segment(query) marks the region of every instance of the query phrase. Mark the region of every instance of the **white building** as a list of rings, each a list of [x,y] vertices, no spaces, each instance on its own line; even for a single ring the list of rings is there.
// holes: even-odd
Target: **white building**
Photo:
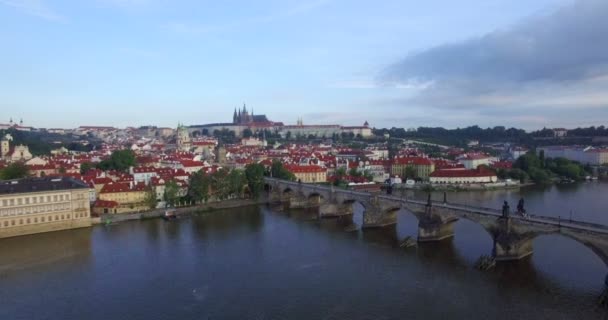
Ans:
[[[488,166],[492,163],[497,161],[497,158],[493,157],[483,154],[466,154],[457,159],[459,163],[463,165],[467,169],[477,169],[478,166],[483,165],[488,165]]]
[[[430,174],[429,180],[433,184],[468,184],[491,183],[496,182],[498,179],[495,173],[491,171],[477,170],[450,169],[448,170],[437,170]]]
[[[608,149],[600,149],[591,147],[569,146],[550,146],[548,147],[542,147],[538,148],[538,153],[543,149],[546,158],[565,158],[569,160],[579,162],[583,164],[598,165],[608,164]]]

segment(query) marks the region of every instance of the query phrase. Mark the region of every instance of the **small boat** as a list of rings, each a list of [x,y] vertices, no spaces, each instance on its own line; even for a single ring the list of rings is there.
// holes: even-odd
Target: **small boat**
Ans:
[[[176,211],[173,209],[167,209],[169,210],[165,210],[164,214],[161,217],[166,221],[168,221],[173,220],[177,218]]]

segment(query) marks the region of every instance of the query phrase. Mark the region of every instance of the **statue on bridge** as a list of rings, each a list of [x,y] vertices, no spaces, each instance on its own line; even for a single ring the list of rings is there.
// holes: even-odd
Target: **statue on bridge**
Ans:
[[[508,218],[510,214],[510,207],[507,201],[505,200],[503,204],[502,211],[502,215],[504,218]]]
[[[525,199],[521,198],[518,203],[517,208],[517,213],[523,216],[524,217],[526,217],[526,211],[524,207],[524,200]]]

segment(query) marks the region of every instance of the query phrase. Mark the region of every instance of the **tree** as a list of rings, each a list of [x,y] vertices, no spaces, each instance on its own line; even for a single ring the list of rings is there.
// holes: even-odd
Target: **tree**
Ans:
[[[145,204],[151,209],[155,209],[158,203],[157,200],[156,193],[153,187],[151,186],[149,186],[146,191],[146,194],[144,200]]]
[[[361,172],[360,172],[355,168],[354,167],[349,170],[349,175],[353,177],[358,177],[362,176]]]
[[[541,149],[539,153],[539,159],[541,168],[545,168],[546,163],[545,162],[545,154],[544,150]]]
[[[253,136],[253,133],[251,129],[247,128],[243,130],[243,137],[245,138],[249,138]]]
[[[171,181],[166,182],[163,197],[165,201],[168,205],[173,206],[178,202],[179,198],[179,187],[177,183],[173,180],[169,180]]]
[[[228,175],[226,179],[228,186],[229,194],[238,198],[241,198],[243,193],[243,189],[247,182],[244,171],[243,170],[233,169]]]
[[[221,168],[215,172],[211,174],[210,179],[211,177],[211,189],[216,199],[222,200],[227,199],[230,195],[229,185],[227,179],[228,173],[229,175],[229,170],[225,168]]]
[[[136,165],[136,158],[135,153],[131,150],[125,149],[123,150],[118,150],[113,152],[109,159],[104,160],[99,163],[98,166],[101,170],[112,170],[125,171],[131,167]]]
[[[194,173],[190,176],[189,185],[188,195],[197,203],[204,202],[208,202],[210,196],[209,191],[211,184],[211,178],[201,171],[199,171]]]
[[[271,167],[271,176],[274,178],[292,181],[295,181],[296,179],[295,175],[284,167],[282,163],[278,160],[273,160]]]
[[[28,177],[30,175],[29,170],[29,169],[25,164],[21,163],[12,163],[0,171],[0,179],[4,180],[19,179]]]
[[[246,165],[245,174],[249,188],[251,194],[254,199],[258,199],[263,189],[264,185],[264,167],[260,164],[255,163]]]
[[[414,167],[412,166],[406,166],[404,174],[404,178],[412,178],[412,179],[416,178],[417,174],[417,173]]]
[[[290,140],[292,136],[292,135],[291,131],[287,131],[286,135],[285,136],[286,140]]]
[[[94,165],[92,163],[88,162],[83,162],[80,166],[80,173],[84,175],[85,174],[90,170],[94,168]]]

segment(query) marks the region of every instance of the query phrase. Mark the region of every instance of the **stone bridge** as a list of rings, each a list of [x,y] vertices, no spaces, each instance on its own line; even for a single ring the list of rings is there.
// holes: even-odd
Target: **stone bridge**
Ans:
[[[454,223],[460,219],[466,219],[481,225],[489,234],[494,241],[493,255],[497,261],[518,260],[533,253],[532,240],[539,235],[548,234],[560,234],[578,241],[593,250],[604,262],[608,267],[608,226],[576,221],[566,221],[556,218],[534,215],[530,215],[526,218],[516,215],[503,215],[502,210],[490,208],[476,207],[445,202],[431,201],[430,196],[427,201],[414,200],[395,196],[375,194],[338,189],[333,187],[299,183],[269,178],[265,179],[270,202],[280,203],[291,208],[302,208],[319,207],[319,218],[349,215],[353,213],[352,206],[355,202],[360,203],[364,208],[362,228],[369,228],[389,226],[397,223],[397,211],[404,209],[414,214],[418,219],[418,242],[440,241],[454,235]]]

